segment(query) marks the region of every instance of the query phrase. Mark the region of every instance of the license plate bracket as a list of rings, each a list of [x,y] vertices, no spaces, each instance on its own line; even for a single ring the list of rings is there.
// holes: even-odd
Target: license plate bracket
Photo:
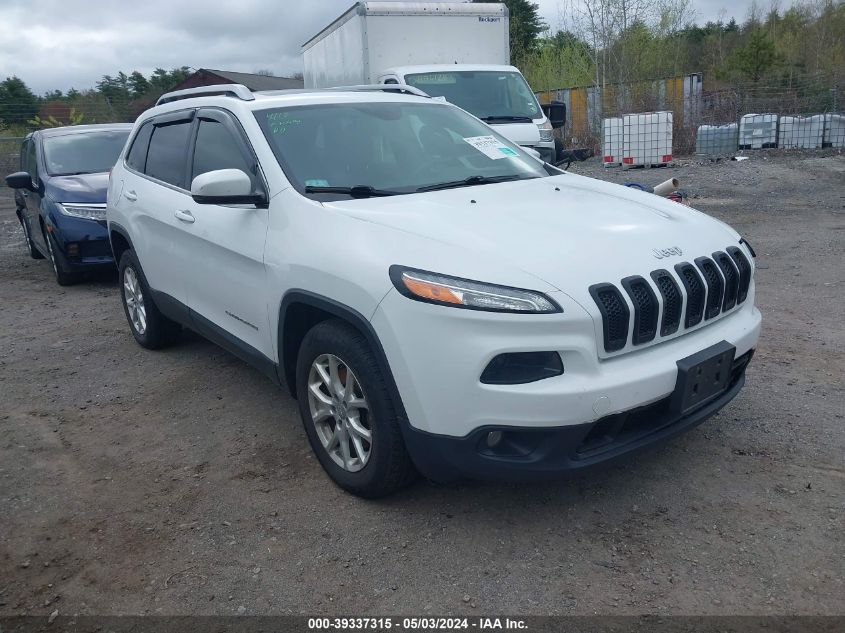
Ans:
[[[677,379],[671,402],[672,409],[677,413],[686,414],[716,398],[726,390],[731,374],[731,368],[735,356],[736,348],[725,340],[688,357],[677,361],[678,371]]]

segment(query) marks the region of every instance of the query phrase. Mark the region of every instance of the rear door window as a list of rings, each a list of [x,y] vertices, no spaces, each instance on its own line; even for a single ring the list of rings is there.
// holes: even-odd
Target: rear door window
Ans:
[[[145,169],[145,173],[151,177],[180,188],[186,188],[186,176],[187,150],[191,125],[191,121],[181,121],[179,122],[155,126],[150,140]]]

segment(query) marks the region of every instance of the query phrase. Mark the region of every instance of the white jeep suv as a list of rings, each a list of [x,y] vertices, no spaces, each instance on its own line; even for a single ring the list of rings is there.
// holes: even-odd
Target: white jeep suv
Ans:
[[[309,441],[325,470],[338,485],[360,496],[390,494],[420,471],[430,477],[529,478],[582,469],[679,434],[714,414],[738,394],[759,335],[761,315],[754,305],[753,252],[736,231],[709,216],[654,195],[563,172],[541,162],[464,111],[399,85],[339,90],[254,93],[236,84],[169,93],[139,118],[110,179],[107,214],[112,247],[119,266],[123,304],[134,337],[144,347],[159,348],[173,341],[184,325],[261,368],[296,397]]]

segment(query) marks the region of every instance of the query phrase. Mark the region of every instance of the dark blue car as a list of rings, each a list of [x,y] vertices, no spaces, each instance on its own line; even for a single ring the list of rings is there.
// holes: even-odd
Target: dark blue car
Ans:
[[[7,184],[15,190],[16,211],[24,232],[30,255],[35,259],[50,258],[59,285],[73,284],[87,270],[114,266],[106,224],[106,197],[109,173],[121,151],[131,129],[132,124],[109,124],[105,125],[85,125],[41,130],[29,134],[22,144],[20,156],[20,171],[6,177]]]

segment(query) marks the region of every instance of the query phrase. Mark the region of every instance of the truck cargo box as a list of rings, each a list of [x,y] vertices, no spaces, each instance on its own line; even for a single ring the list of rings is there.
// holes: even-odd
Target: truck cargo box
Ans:
[[[380,70],[398,66],[440,64],[509,64],[509,20],[506,5],[498,3],[463,3],[381,2],[358,2],[302,46],[304,66],[304,84],[306,88],[320,88],[337,86],[378,83]]]

